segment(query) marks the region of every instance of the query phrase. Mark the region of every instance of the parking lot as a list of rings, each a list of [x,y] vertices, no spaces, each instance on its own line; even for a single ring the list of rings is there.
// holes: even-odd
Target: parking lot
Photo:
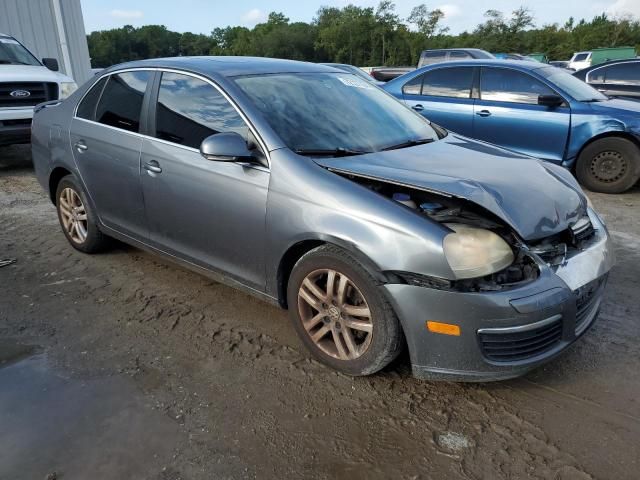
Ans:
[[[640,470],[640,268],[640,187],[621,195],[589,194],[606,221],[615,241],[618,263],[612,272],[600,318],[586,336],[555,361],[521,379],[489,384],[436,383],[412,379],[406,357],[373,377],[349,378],[313,362],[298,340],[285,312],[131,247],[121,245],[107,253],[88,257],[72,249],[59,229],[55,209],[34,178],[28,146],[0,147],[0,259],[16,259],[16,263],[0,269],[0,479],[93,478],[197,479],[202,478],[529,478],[580,479],[599,478],[636,479]]]

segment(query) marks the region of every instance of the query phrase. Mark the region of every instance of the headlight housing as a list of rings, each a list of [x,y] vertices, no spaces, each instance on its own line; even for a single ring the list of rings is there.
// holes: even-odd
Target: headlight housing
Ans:
[[[444,237],[443,247],[446,258],[457,279],[464,279],[482,277],[500,271],[512,264],[514,260],[514,253],[508,244],[498,235],[488,230],[461,224],[446,224],[453,232]]]
[[[60,85],[59,99],[61,100],[66,98],[70,96],[78,87],[76,83],[74,82],[61,82]]]

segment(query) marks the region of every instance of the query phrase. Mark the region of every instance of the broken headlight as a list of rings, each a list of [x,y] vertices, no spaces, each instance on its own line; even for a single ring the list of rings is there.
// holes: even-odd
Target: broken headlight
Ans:
[[[453,232],[444,237],[443,247],[446,258],[457,279],[464,279],[482,277],[503,270],[514,262],[514,255],[512,249],[500,236],[489,230],[461,224],[446,224]]]

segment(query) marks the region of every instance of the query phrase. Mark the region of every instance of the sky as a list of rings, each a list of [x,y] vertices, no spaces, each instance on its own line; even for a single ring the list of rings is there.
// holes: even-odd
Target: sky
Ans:
[[[250,27],[265,20],[270,11],[282,12],[293,21],[310,22],[321,5],[342,7],[350,3],[360,6],[376,6],[379,0],[320,0],[316,1],[286,0],[272,0],[265,2],[254,0],[235,0],[231,1],[207,0],[81,0],[87,34],[92,31],[119,27],[129,24],[137,27],[148,24],[162,24],[171,30],[180,32],[209,33],[216,27],[239,25]],[[549,23],[563,23],[571,16],[589,19],[604,12],[614,16],[630,14],[640,18],[640,0],[493,0],[489,3],[476,0],[396,0],[397,12],[404,20],[415,5],[425,2],[430,9],[439,8],[445,12],[444,25],[450,28],[451,33],[457,34],[465,30],[470,30],[483,21],[483,12],[489,9],[495,9],[508,14],[520,6],[528,7],[533,13],[537,27]]]

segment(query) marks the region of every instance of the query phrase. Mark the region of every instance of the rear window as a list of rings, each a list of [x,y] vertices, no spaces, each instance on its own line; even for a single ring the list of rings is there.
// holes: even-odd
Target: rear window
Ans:
[[[425,73],[423,77],[422,95],[443,97],[460,98],[470,98],[473,78],[473,68],[469,67],[455,67],[453,68],[441,68]]]
[[[96,121],[103,124],[133,132],[139,132],[141,111],[144,96],[151,73],[147,71],[134,71],[110,75],[96,110]]]

